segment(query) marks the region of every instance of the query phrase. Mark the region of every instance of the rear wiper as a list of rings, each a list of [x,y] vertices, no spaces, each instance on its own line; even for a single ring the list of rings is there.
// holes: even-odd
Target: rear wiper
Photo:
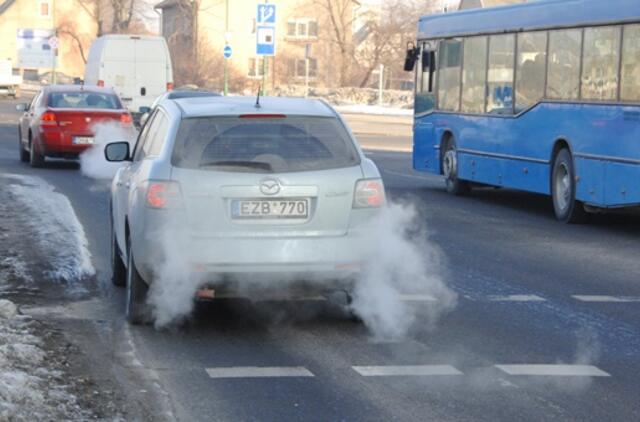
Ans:
[[[220,161],[212,161],[201,163],[199,167],[218,166],[229,166],[244,167],[264,170],[271,171],[272,167],[270,163],[265,162],[253,161],[239,161],[229,160],[225,161],[224,160]]]

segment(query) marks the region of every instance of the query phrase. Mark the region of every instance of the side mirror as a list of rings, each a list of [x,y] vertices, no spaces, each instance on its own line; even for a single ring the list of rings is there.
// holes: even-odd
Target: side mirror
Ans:
[[[119,162],[126,161],[130,160],[129,143],[127,142],[114,142],[106,145],[104,151],[106,160],[110,162]]]
[[[16,110],[20,112],[25,112],[28,108],[28,104],[26,103],[20,103],[16,105]]]
[[[138,111],[143,114],[148,113],[151,111],[151,107],[145,106],[140,106]]]
[[[407,43],[407,47],[404,68],[405,71],[410,72],[414,70],[415,64],[419,56],[419,48],[415,46],[412,42]]]

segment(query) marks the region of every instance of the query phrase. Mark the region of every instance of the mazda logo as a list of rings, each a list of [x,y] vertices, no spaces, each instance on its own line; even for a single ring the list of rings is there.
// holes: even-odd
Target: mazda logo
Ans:
[[[281,189],[280,183],[277,179],[267,178],[269,179],[264,179],[260,181],[260,191],[265,195],[275,195],[279,193]]]

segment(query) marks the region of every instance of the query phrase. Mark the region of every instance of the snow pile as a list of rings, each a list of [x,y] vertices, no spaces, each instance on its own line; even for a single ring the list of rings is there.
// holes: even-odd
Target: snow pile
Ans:
[[[13,179],[18,180],[21,184],[10,184],[9,190],[15,200],[27,209],[30,215],[28,223],[42,254],[48,258],[53,269],[47,272],[46,276],[55,280],[70,282],[79,280],[85,277],[95,275],[95,270],[91,261],[91,255],[88,249],[88,242],[83,228],[78,219],[68,198],[60,193],[55,192],[54,187],[38,177],[8,175]]]
[[[33,321],[30,317],[20,314],[15,304],[8,300],[0,299],[0,420],[18,420],[22,421],[39,420],[86,420],[91,416],[81,410],[74,395],[65,387],[62,373],[46,368],[47,355],[42,349],[42,340],[32,334]]]
[[[359,104],[357,105],[346,105],[336,106],[335,108],[338,112],[342,113],[351,114],[369,114],[376,115],[399,116],[413,116],[413,110],[411,109],[391,107],[372,105],[363,105]]]

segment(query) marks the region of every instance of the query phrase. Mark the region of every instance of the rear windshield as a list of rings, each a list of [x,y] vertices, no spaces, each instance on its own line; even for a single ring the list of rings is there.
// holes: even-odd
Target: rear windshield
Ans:
[[[262,118],[205,117],[201,118],[189,118],[182,120],[177,136],[172,161],[174,166],[194,169],[198,168],[220,171],[261,172],[267,173],[321,170],[354,166],[360,163],[360,158],[351,138],[340,121],[336,118],[312,117]]]
[[[54,92],[49,94],[47,103],[48,107],[57,108],[84,109],[122,109],[119,99],[116,95],[103,93],[81,92],[73,92],[69,93],[59,92]]]

